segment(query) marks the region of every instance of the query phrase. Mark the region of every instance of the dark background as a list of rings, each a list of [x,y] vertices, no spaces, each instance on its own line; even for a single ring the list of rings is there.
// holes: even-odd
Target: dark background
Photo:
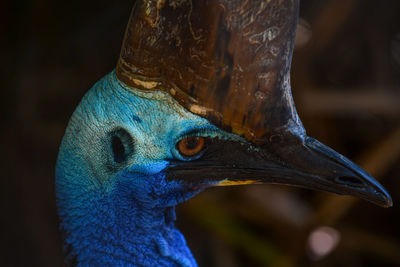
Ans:
[[[280,186],[253,186],[211,189],[178,208],[178,223],[201,266],[400,266],[400,12],[400,0],[301,0],[301,18],[292,69],[293,92],[298,111],[309,134],[329,145],[358,163],[382,182],[392,195],[395,206],[387,210],[353,198]],[[133,1],[78,0],[60,1],[43,0],[21,1],[4,0],[1,4],[0,28],[1,68],[0,110],[2,117],[0,132],[1,163],[0,196],[0,266],[62,266],[61,240],[58,232],[54,190],[54,167],[58,148],[69,117],[85,92],[99,79],[115,67],[125,28]],[[317,260],[308,242],[309,234],[322,226],[327,226],[340,236],[337,247]]]

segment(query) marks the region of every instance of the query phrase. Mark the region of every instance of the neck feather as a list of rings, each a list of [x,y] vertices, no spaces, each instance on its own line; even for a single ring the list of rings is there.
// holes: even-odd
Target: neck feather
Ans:
[[[89,192],[81,186],[70,187],[74,185],[63,185],[59,178],[58,188],[63,186],[63,190],[58,190],[58,204],[61,221],[61,228],[65,235],[67,260],[74,265],[83,266],[197,266],[183,236],[174,226],[175,216],[175,206],[164,207],[156,206],[151,207],[135,200],[135,196],[128,196],[128,190],[119,190],[122,186],[117,186],[113,192],[104,194],[94,191]]]

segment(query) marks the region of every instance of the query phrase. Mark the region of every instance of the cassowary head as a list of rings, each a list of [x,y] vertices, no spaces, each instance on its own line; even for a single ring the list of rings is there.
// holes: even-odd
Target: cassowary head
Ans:
[[[74,235],[83,234],[76,230],[83,221],[73,219],[94,213],[88,224],[104,220],[112,220],[122,214],[141,220],[145,215],[137,216],[137,206],[144,210],[165,209],[186,200],[207,187],[255,183],[274,183],[291,185],[355,196],[385,207],[392,205],[390,196],[378,182],[350,160],[307,135],[296,112],[290,89],[290,65],[297,21],[298,1],[289,0],[279,1],[149,1],[137,1],[128,25],[117,69],[98,82],[86,95],[71,118],[61,146],[57,166],[57,196],[60,214],[63,219],[63,226],[68,234],[67,243],[78,242]],[[114,212],[107,213],[103,210],[114,208]]]

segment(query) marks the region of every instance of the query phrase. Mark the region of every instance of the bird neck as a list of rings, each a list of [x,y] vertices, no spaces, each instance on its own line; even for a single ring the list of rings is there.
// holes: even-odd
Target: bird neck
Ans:
[[[197,266],[183,236],[174,226],[175,216],[175,206],[165,207],[156,206],[150,207],[145,203],[135,202],[135,196],[129,195],[128,190],[124,190],[122,185],[122,190],[116,189],[112,192],[99,197],[99,192],[89,192],[81,187],[74,188],[72,197],[64,198],[62,192],[58,196],[59,201],[58,205],[61,218],[61,227],[65,234],[67,261],[78,266]]]

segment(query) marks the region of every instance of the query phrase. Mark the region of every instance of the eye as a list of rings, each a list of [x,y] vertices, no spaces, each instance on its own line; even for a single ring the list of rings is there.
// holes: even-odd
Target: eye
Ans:
[[[120,163],[124,163],[133,152],[133,140],[129,133],[125,130],[120,128],[115,130],[111,133],[111,148],[114,162],[120,164]]]
[[[190,136],[192,137],[187,137],[181,140],[177,143],[176,147],[180,154],[184,157],[193,157],[199,155],[200,152],[202,152],[205,146],[205,139],[204,137],[196,136]]]

